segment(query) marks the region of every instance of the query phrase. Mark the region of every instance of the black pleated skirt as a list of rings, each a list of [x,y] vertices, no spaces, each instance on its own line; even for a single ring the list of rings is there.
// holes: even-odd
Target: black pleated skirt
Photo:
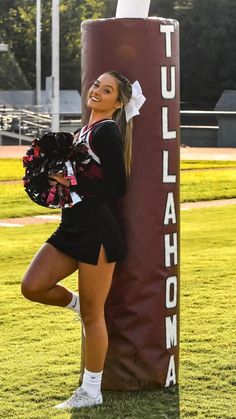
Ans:
[[[126,253],[125,245],[121,233],[118,223],[112,211],[108,205],[104,200],[96,198],[87,198],[70,208],[63,209],[61,223],[55,232],[45,241],[50,244],[62,252],[79,261],[95,265],[97,265],[101,244],[104,246],[108,262],[118,262],[124,260]]]

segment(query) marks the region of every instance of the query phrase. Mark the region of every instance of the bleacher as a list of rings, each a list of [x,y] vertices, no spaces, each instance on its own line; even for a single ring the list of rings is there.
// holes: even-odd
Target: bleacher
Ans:
[[[24,145],[30,143],[34,137],[40,137],[44,133],[51,130],[51,116],[48,114],[35,112],[24,109],[15,109],[10,107],[0,106],[0,145]],[[74,132],[81,124],[81,118],[68,119],[67,118],[60,120],[60,130]]]

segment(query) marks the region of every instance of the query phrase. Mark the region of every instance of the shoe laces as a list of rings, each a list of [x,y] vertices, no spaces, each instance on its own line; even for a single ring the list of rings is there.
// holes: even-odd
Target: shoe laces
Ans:
[[[82,398],[89,398],[88,394],[84,388],[80,387],[76,389],[72,395],[70,399],[70,402],[76,401],[75,402]]]

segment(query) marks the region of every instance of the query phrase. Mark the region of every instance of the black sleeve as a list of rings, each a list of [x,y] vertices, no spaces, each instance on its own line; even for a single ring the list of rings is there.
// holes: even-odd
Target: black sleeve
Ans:
[[[107,122],[95,127],[92,136],[92,143],[96,153],[100,159],[103,171],[103,179],[95,178],[97,179],[91,179],[81,175],[78,179],[78,185],[70,188],[72,190],[76,191],[81,194],[88,192],[94,194],[95,196],[110,197],[115,197],[120,198],[124,196],[126,189],[126,176],[121,139],[119,129],[115,123]]]

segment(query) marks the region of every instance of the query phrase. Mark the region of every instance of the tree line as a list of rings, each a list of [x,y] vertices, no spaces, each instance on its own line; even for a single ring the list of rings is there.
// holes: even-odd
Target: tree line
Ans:
[[[235,46],[236,34],[236,2],[232,0],[152,0],[149,15],[177,19],[180,25],[181,101],[186,107],[213,108],[224,89],[236,89],[236,50]],[[20,78],[9,77],[11,64],[5,67],[5,75],[3,64],[7,65],[7,60],[14,61],[22,75],[21,80],[30,88],[35,89],[35,65],[36,43],[35,34],[36,0],[7,0],[1,2],[0,21],[1,28],[0,41],[8,44],[11,52],[9,56],[4,53],[0,53],[0,89],[20,88]],[[116,8],[117,0],[60,0],[60,89],[75,89],[80,90],[80,62],[81,40],[80,25],[83,20],[114,17]],[[44,88],[45,78],[51,74],[51,1],[42,0],[42,84]]]

